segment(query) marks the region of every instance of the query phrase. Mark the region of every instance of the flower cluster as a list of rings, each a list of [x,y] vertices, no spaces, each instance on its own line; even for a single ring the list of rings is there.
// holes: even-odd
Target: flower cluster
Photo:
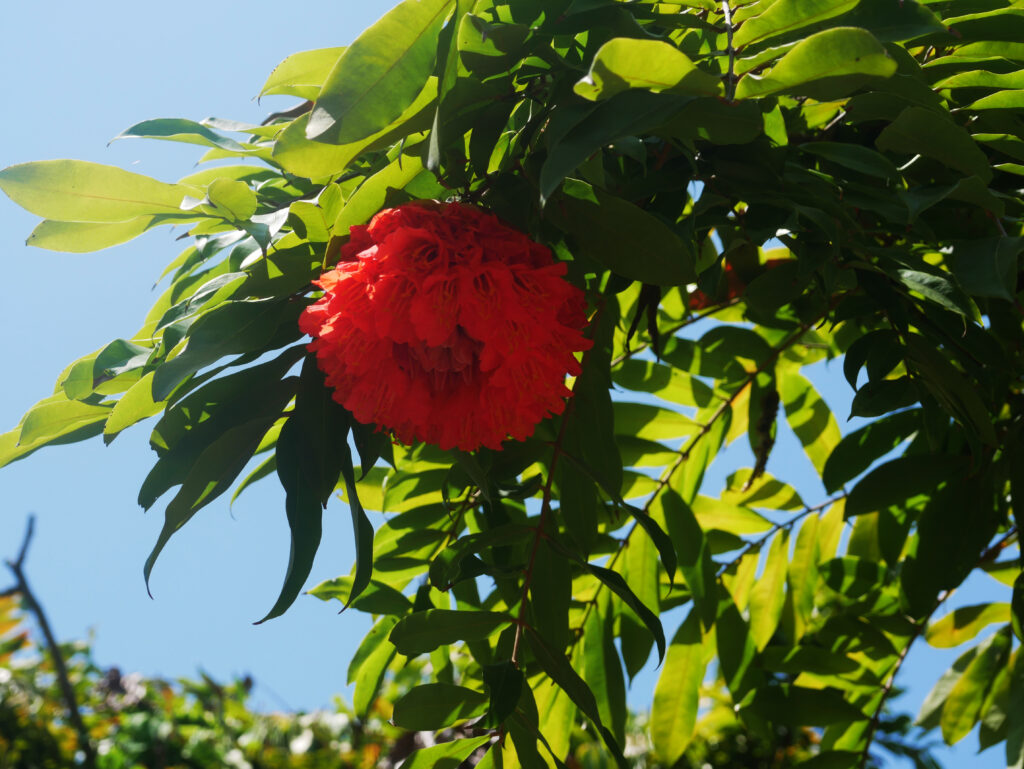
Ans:
[[[354,226],[336,267],[319,278],[324,295],[301,315],[300,329],[314,338],[310,345],[335,399],[353,413],[357,420],[390,430],[403,444],[421,440],[448,449],[499,448],[505,438],[526,439],[540,420],[565,408],[565,375],[580,373],[575,353],[591,346],[581,332],[586,323],[583,292],[565,280],[566,264],[554,261],[550,250],[472,205],[423,201],[380,211],[367,226]]]

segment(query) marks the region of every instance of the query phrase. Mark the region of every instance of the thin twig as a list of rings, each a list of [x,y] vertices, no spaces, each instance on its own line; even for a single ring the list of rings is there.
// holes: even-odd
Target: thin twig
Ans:
[[[84,766],[90,769],[95,766],[95,753],[86,728],[82,719],[74,689],[70,681],[66,664],[42,607],[30,589],[24,573],[24,563],[33,533],[35,521],[34,516],[29,516],[26,532],[16,561],[5,560],[5,563],[16,579],[16,591],[20,593],[28,610],[32,612],[43,634],[55,670],[56,678],[67,708],[69,720],[76,732],[80,749],[84,756]]]
[[[684,320],[676,324],[665,332],[665,337],[671,337],[682,329],[697,322],[713,315],[738,303],[741,299],[736,298],[726,301],[713,307],[702,313],[695,313]],[[649,343],[644,342],[624,352],[619,356],[611,361],[611,367],[615,367],[636,354],[650,347]]]

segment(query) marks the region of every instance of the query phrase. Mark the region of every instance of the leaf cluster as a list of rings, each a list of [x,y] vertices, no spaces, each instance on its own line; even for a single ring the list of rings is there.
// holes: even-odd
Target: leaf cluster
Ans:
[[[376,619],[349,666],[357,713],[367,713],[387,675],[428,654],[432,679],[395,702],[396,725],[435,730],[471,723],[469,735],[415,753],[408,766],[564,766],[575,724],[585,720],[619,766],[625,765],[626,685],[655,656],[661,666],[648,726],[654,752],[667,767],[680,762],[700,724],[727,718],[768,739],[781,727],[815,730],[814,766],[862,768],[885,739],[883,715],[897,675],[917,638],[947,646],[971,641],[987,624],[1001,625],[940,679],[919,721],[954,743],[980,724],[981,748],[1004,742],[1011,767],[1022,761],[1021,591],[1016,501],[1022,492],[1021,177],[1024,167],[1022,8],[1017,0],[761,0],[755,2],[578,0],[404,0],[348,47],[298,53],[274,70],[263,91],[305,100],[259,127],[219,121],[146,120],[123,134],[204,145],[204,159],[259,163],[210,167],[171,184],[74,160],[31,163],[0,171],[0,189],[43,220],[29,242],[49,249],[90,250],[116,244],[161,224],[186,224],[191,242],[166,270],[167,287],[137,332],[75,362],[14,430],[0,437],[0,464],[42,447],[102,434],[107,441],[137,421],[159,415],[150,440],[158,458],[139,495],[144,508],[175,488],[147,574],[168,537],[234,484],[236,495],[275,471],[286,492],[292,551],[282,592],[265,619],[280,615],[301,591],[320,541],[322,509],[337,490],[350,507],[358,560],[351,573],[312,590]],[[540,424],[531,439],[471,455],[393,444],[335,403],[302,345],[295,319],[315,295],[310,281],[332,264],[350,229],[385,207],[424,197],[478,203],[552,248],[589,297],[592,341],[565,414]],[[839,357],[865,426],[845,436],[803,367]],[[788,481],[767,472],[779,425],[788,424],[822,481],[823,494],[807,502]],[[1003,581],[1008,600],[936,617],[954,590],[977,569]],[[754,458],[718,491],[705,488],[704,475],[728,445],[743,437]],[[702,710],[702,696],[724,707]]]

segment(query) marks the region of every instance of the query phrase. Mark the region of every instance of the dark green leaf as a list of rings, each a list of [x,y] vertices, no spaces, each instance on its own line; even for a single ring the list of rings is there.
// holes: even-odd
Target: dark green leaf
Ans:
[[[480,715],[486,710],[488,699],[485,694],[460,686],[443,683],[430,683],[414,687],[394,702],[392,721],[395,726],[413,731],[436,730]]]
[[[493,612],[479,611],[462,611],[438,609],[415,612],[402,619],[388,637],[401,654],[413,656],[430,651],[443,644],[450,644],[461,640],[466,641],[482,640],[488,637],[500,627],[512,621],[507,615]]]

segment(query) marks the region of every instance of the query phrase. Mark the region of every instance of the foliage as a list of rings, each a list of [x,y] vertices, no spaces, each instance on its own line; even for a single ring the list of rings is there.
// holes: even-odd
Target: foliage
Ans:
[[[321,490],[340,486],[351,510],[358,560],[351,574],[312,590],[376,618],[351,663],[356,713],[366,713],[388,671],[428,654],[433,678],[395,703],[396,723],[441,729],[479,718],[470,736],[419,751],[406,766],[452,766],[490,745],[479,766],[564,766],[575,724],[584,719],[621,767],[626,734],[625,684],[654,656],[662,662],[648,726],[655,752],[670,766],[684,755],[701,718],[701,686],[719,691],[750,732],[768,738],[781,727],[815,729],[815,766],[842,769],[867,765],[897,673],[919,637],[939,646],[970,645],[927,700],[919,721],[953,744],[979,725],[981,748],[1003,743],[1010,767],[1024,763],[1024,662],[1017,646],[1024,609],[1016,504],[1023,480],[1020,269],[1024,133],[1021,0],[760,0],[752,3],[590,0],[405,0],[347,48],[296,53],[273,72],[263,90],[310,101],[261,125],[162,119],[140,123],[122,134],[198,144],[208,160],[258,161],[207,168],[171,184],[76,160],[29,163],[0,171],[0,189],[43,219],[30,244],[81,252],[114,245],[161,224],[186,224],[193,241],[164,272],[170,283],[137,332],[75,362],[0,445],[3,464],[46,446],[101,435],[109,442],[133,423],[161,414],[150,439],[158,458],[138,498],[145,508],[177,486],[145,574],[170,536],[250,469],[235,494],[276,470],[288,496],[291,556],[281,595],[265,619],[281,614],[302,588],[321,537]],[[310,282],[334,261],[351,228],[386,207],[425,197],[481,204],[557,253],[590,302],[589,349],[565,414],[540,424],[531,439],[469,454],[389,443],[331,401],[313,364],[294,370],[305,354],[295,318],[316,297]],[[845,436],[802,368],[840,356],[865,426]],[[766,469],[781,418],[793,428],[825,492],[808,501]],[[1004,601],[940,616],[946,598],[977,569],[1005,584]],[[727,445],[746,436],[754,458],[720,493],[702,487],[705,474]]]
[[[99,667],[93,659],[89,642],[62,643],[61,651],[93,741],[99,746],[97,769],[122,769],[174,767],[257,769],[311,769],[315,767],[392,768],[417,749],[433,742],[431,732],[408,732],[388,724],[394,702],[423,680],[423,664],[412,663],[390,677],[365,717],[359,719],[338,699],[335,710],[306,713],[258,713],[249,704],[253,681],[247,678],[222,685],[203,672],[196,680],[182,679],[171,682]],[[61,706],[61,696],[49,655],[32,641],[13,593],[0,599],[0,622],[5,629],[0,664],[0,766],[4,769],[49,769],[76,765],[76,736]],[[771,740],[750,735],[735,718],[720,711],[687,749],[684,767],[789,767],[808,757],[816,737],[809,729],[793,733],[783,729]],[[631,767],[642,769],[662,766],[651,752],[642,717],[630,713],[627,728]],[[586,767],[609,765],[593,735],[578,727],[572,734],[570,764]],[[448,729],[440,737],[451,737],[459,731]]]

